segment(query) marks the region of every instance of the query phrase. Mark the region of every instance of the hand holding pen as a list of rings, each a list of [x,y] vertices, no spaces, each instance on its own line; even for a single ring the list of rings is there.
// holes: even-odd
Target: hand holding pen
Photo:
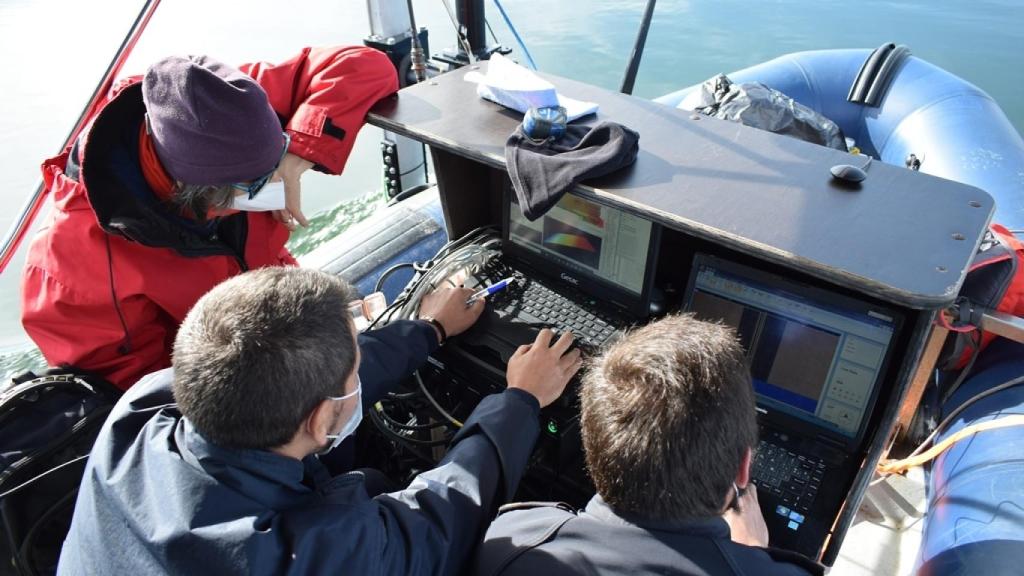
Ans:
[[[467,307],[471,305],[481,298],[492,295],[504,289],[514,282],[514,277],[508,277],[486,287],[474,293],[465,302]]]

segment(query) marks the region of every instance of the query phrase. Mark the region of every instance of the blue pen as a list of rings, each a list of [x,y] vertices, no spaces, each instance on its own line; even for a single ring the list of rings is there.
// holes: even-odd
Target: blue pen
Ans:
[[[477,299],[494,294],[504,289],[515,280],[513,277],[509,277],[486,287],[474,293],[471,297],[466,300],[466,305],[469,306],[473,304]]]

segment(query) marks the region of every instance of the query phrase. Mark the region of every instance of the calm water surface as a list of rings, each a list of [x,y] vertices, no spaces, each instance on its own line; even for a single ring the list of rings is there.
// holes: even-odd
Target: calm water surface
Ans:
[[[888,41],[907,44],[916,55],[949,70],[984,89],[997,100],[1020,132],[1024,130],[1024,100],[1018,95],[1024,86],[1024,4],[1018,0],[881,1],[787,0],[748,2],[736,0],[663,0],[658,3],[634,94],[649,98],[787,53],[802,50],[837,48],[872,48]],[[109,0],[99,3],[68,0],[0,0],[0,53],[5,61],[0,83],[0,169],[7,179],[0,191],[0,226],[5,230],[37,182],[39,162],[56,152],[142,4],[137,1]],[[364,2],[345,0],[288,3],[263,0],[238,3],[178,0],[163,3],[126,67],[126,73],[141,73],[149,62],[171,53],[207,53],[229,62],[285,59],[304,46],[359,43],[369,30]],[[504,0],[504,5],[541,70],[613,89],[619,86],[645,2],[641,0],[587,0],[580,2],[554,2],[550,0]],[[313,230],[292,244],[305,251],[315,243],[310,240],[342,228],[376,204],[366,195],[379,190],[378,129],[363,129],[344,176],[333,178],[315,174],[303,180],[305,213],[325,211]],[[0,278],[0,349],[26,346],[18,319],[18,279],[23,261],[22,253]],[[430,47],[436,52],[455,43],[451,23],[441,0],[415,0],[417,23],[430,29]],[[490,1],[486,1],[491,27],[502,44],[519,48]],[[0,373],[39,361],[19,355],[0,360]]]

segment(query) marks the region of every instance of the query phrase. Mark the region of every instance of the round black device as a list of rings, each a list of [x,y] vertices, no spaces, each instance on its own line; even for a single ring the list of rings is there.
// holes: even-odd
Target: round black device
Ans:
[[[867,176],[866,172],[862,169],[856,166],[847,164],[841,164],[830,167],[830,171],[833,178],[846,182],[854,183],[858,183],[864,180]]]

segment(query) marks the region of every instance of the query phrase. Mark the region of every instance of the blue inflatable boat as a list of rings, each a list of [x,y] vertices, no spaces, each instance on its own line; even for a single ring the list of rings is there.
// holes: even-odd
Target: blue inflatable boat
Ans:
[[[986,576],[1023,573],[1024,559],[1024,430],[1018,426],[984,431],[957,442],[935,460],[928,471],[928,509],[918,561],[918,573],[922,575],[979,574]],[[935,442],[940,442],[967,426],[1008,416],[1024,414],[1024,385],[1020,384],[1024,370],[1024,345],[1006,340],[996,340],[979,358],[974,373],[943,406],[942,417],[951,419],[949,425],[941,430]],[[965,403],[979,394],[985,395],[972,404]]]
[[[848,138],[853,138],[861,151],[887,163],[901,166],[920,162],[919,171],[982,188],[996,200],[997,210],[994,220],[1012,230],[1024,229],[1024,141],[995,101],[982,90],[943,69],[910,55],[906,47],[887,44],[874,51],[863,49],[810,51],[789,54],[727,75],[735,83],[761,82],[834,121]],[[686,107],[685,98],[700,85],[667,94],[655,100],[673,107]]]
[[[1024,141],[993,99],[977,87],[912,55],[903,47],[887,45],[875,50],[830,50],[790,54],[728,75],[733,82],[762,82],[834,121],[862,152],[880,160],[982,188],[997,200],[996,221],[1012,229],[1024,229]],[[981,433],[959,444],[935,461],[928,474],[929,505],[917,568],[930,575],[969,573],[997,574],[1024,561],[1024,487],[1020,454],[1024,439],[1024,428],[1013,428]],[[415,271],[406,263],[427,261],[448,240],[436,188],[390,206],[302,258],[302,264],[342,275],[365,294],[381,289],[392,302]],[[1013,353],[979,370],[945,408],[946,414],[974,393],[1024,370],[1019,348]],[[1016,387],[965,410],[939,440],[970,423],[1020,411],[1024,387]],[[687,108],[687,96],[700,88],[699,84],[655,99],[669,106]]]
[[[998,208],[993,220],[1013,230],[1024,229],[1024,141],[995,101],[982,90],[943,69],[911,56],[905,47],[888,44],[876,50],[830,50],[793,53],[727,75],[734,83],[761,82],[834,121],[862,152],[880,160],[979,187],[994,197]],[[1024,574],[1024,429],[1018,427],[981,432],[954,445],[928,468],[928,507],[917,565],[919,574]],[[943,408],[944,415],[956,410],[968,398],[1024,375],[1024,347],[1005,340],[985,353],[989,361],[980,363],[974,375]],[[965,408],[939,437],[938,442],[966,426],[1008,414],[1024,414],[1024,386],[1016,385]],[[699,84],[655,99],[672,107],[693,109]]]

